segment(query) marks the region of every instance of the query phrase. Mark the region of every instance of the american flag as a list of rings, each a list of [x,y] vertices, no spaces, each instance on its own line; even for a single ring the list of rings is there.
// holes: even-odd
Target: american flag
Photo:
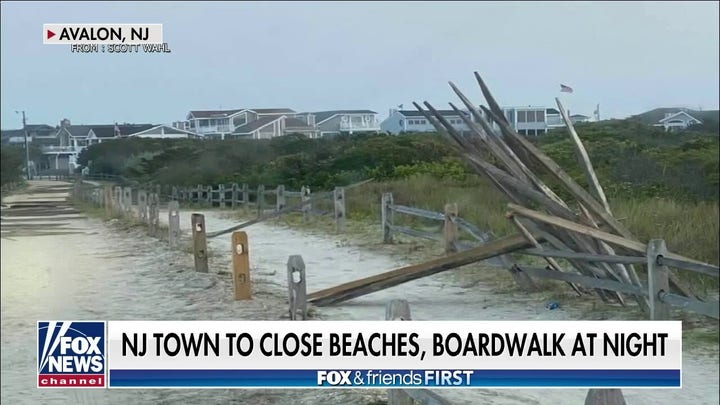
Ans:
[[[564,92],[573,93],[573,89],[571,87],[561,84],[561,90],[559,91]]]

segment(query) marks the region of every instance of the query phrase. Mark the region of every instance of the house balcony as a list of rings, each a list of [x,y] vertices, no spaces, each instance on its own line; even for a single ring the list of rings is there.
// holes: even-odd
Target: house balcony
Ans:
[[[190,131],[200,134],[215,133],[230,133],[234,131],[234,128],[229,125],[215,125],[213,126],[202,126],[195,128],[190,128]]]
[[[73,154],[80,153],[84,147],[82,146],[42,146],[40,151],[44,154]]]
[[[379,121],[375,121],[369,122],[356,122],[355,123],[349,122],[340,122],[340,131],[380,131],[380,125]]]

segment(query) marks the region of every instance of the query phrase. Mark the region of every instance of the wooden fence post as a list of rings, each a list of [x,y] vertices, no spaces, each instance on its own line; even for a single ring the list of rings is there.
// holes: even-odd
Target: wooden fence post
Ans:
[[[117,215],[121,214],[123,210],[122,199],[122,189],[119,185],[114,188],[113,210],[116,215]]]
[[[234,300],[247,300],[252,298],[250,278],[250,272],[248,238],[246,232],[242,231],[237,231],[232,234],[231,244],[232,249],[234,296]]]
[[[386,314],[385,319],[389,321],[411,321],[411,314],[409,304],[406,300],[391,300],[386,305]],[[388,405],[414,405],[415,402],[404,390],[398,389],[388,389]]]
[[[191,219],[193,242],[195,271],[207,273],[209,271],[208,266],[207,245],[204,214],[192,213]]]
[[[221,208],[225,208],[225,195],[226,193],[224,184],[219,184],[218,189],[219,194],[218,199],[219,207]]]
[[[171,247],[177,247],[180,233],[179,205],[178,201],[172,201],[168,203],[168,241]]]
[[[345,195],[344,188],[340,187],[336,187],[334,190],[334,209],[336,225],[336,232],[344,232],[346,225],[346,212]]]
[[[276,190],[276,211],[279,211],[285,208],[286,204],[285,189],[284,185],[279,185]]]
[[[393,242],[392,232],[393,220],[393,212],[392,208],[393,202],[393,198],[392,193],[385,193],[382,195],[381,206],[381,224],[383,232],[383,243],[389,244]]]
[[[311,197],[311,192],[309,187],[303,186],[301,189],[301,199],[303,203],[302,207],[303,217],[303,222],[309,222],[312,209],[312,205],[309,201]]]
[[[207,186],[207,191],[206,202],[210,208],[211,207],[213,206],[213,191],[212,186]]]
[[[150,196],[149,220],[150,230],[150,235],[155,236],[159,236],[159,221],[160,199],[160,195],[157,193],[151,193]]]
[[[172,186],[171,191],[171,197],[172,201],[178,201],[179,197],[178,189],[176,186]]]
[[[446,254],[449,254],[457,252],[458,231],[458,227],[455,221],[458,215],[458,207],[456,203],[446,204],[444,208],[445,219],[443,229],[443,237],[445,244],[445,250]]]
[[[653,239],[648,243],[647,252],[648,293],[649,295],[650,320],[666,320],[670,319],[670,311],[669,305],[664,303],[659,296],[662,292],[670,292],[669,283],[669,270],[663,263],[663,258],[667,253],[665,241],[661,239]]]
[[[258,217],[262,215],[264,208],[265,197],[264,192],[265,194],[265,189],[264,185],[259,185],[257,189],[256,202],[257,209],[257,213]]]
[[[242,186],[242,202],[244,206],[247,210],[248,207],[249,201],[249,188],[248,184],[244,183]]]
[[[110,217],[112,214],[113,199],[112,188],[111,186],[105,186],[104,189],[105,198],[104,196],[105,213],[106,217]]]
[[[126,186],[123,190],[123,202],[124,214],[128,215],[132,214],[132,188]]]
[[[138,209],[139,219],[142,223],[146,223],[148,220],[148,209],[147,192],[144,190],[138,190]]]
[[[626,403],[623,395],[621,389],[590,389],[586,397],[584,404],[587,405],[625,405]]]
[[[291,320],[296,320],[299,314],[305,321],[307,318],[307,292],[305,272],[305,265],[301,255],[293,255],[289,257],[287,264],[289,311]]]
[[[236,208],[238,200],[238,187],[237,183],[233,183],[231,187],[231,199],[232,197],[231,204],[231,208],[234,209]]]

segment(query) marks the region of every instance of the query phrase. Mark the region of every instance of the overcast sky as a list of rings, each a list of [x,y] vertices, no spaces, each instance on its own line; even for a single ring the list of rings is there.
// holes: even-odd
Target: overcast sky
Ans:
[[[75,124],[126,122],[165,123],[183,119],[190,109],[212,109],[288,107],[300,111],[373,108],[383,119],[392,106],[426,100],[440,107],[457,100],[446,82],[453,80],[475,103],[484,103],[472,74],[477,70],[485,79],[501,105],[553,105],[557,95],[571,112],[590,115],[599,102],[602,118],[623,117],[661,106],[687,106],[692,108],[717,109],[720,83],[718,2],[563,3],[381,2],[366,3],[294,2],[201,2],[83,3],[3,2],[1,26],[1,128],[19,128],[22,120],[15,110],[26,110],[30,123],[56,124],[65,117]],[[42,45],[42,23],[161,23],[172,54],[72,54],[69,45]],[[574,94],[559,93],[560,83],[573,87]]]

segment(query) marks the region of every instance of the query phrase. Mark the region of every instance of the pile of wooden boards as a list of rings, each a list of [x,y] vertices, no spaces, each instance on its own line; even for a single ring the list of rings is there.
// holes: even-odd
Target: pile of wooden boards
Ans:
[[[508,217],[527,241],[538,249],[542,249],[541,239],[556,250],[598,255],[611,255],[620,254],[645,256],[645,246],[613,215],[602,187],[599,182],[587,153],[567,113],[559,99],[556,101],[576,150],[579,163],[585,172],[590,190],[585,190],[568,173],[541,150],[513,129],[482,78],[476,71],[475,76],[488,106],[476,107],[451,81],[449,85],[467,109],[463,112],[451,102],[450,107],[456,111],[470,130],[459,133],[429,102],[424,102],[425,109],[417,103],[412,103],[456,149],[477,172],[487,177],[509,200]],[[638,287],[642,286],[635,268],[628,264],[576,260],[568,260],[574,270],[586,276],[611,279]],[[573,200],[564,200],[542,180],[540,174],[552,177],[565,189],[563,195],[571,195]],[[606,301],[616,301],[624,305],[625,299],[620,292],[596,289],[599,296]],[[672,274],[670,284],[681,294],[690,296],[691,292]],[[548,267],[556,271],[567,271],[553,257],[545,257]],[[631,295],[642,307],[647,308],[647,298],[641,295]],[[574,289],[580,294],[589,292],[573,284]]]

